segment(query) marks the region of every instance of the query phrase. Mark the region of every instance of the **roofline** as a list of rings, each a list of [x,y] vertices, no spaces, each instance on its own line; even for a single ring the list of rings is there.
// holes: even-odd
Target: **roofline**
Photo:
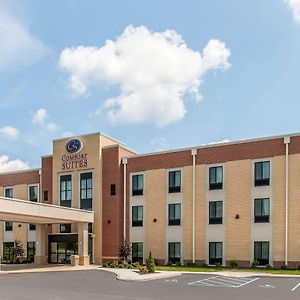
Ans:
[[[152,152],[140,154],[125,156],[124,158],[130,159],[135,158],[148,156],[157,155],[187,151],[194,149],[206,149],[211,148],[220,147],[228,145],[232,145],[248,143],[263,141],[270,140],[278,139],[286,137],[293,137],[300,136],[300,135],[299,131],[298,133],[284,134],[280,135],[263,137],[248,139],[244,139],[235,141],[219,143],[210,144],[180,148],[173,149],[169,150]]]
[[[112,148],[119,147],[125,150],[132,152],[132,154],[136,155],[139,154],[135,151],[121,144],[111,144],[113,145],[108,145],[101,148],[103,149],[107,149]]]
[[[53,157],[53,154],[48,154],[50,155],[45,155],[41,156],[42,159],[45,158]]]
[[[54,139],[53,142],[58,141],[60,141],[70,139],[77,137],[84,137],[96,135],[102,136],[107,138],[117,143],[125,146],[125,143],[122,142],[108,135],[101,132],[95,132],[91,133],[85,134],[70,136],[57,139]]]
[[[5,172],[1,172],[0,175],[0,176],[3,175],[16,174],[20,173],[29,172],[39,171],[42,169],[40,168],[35,168],[31,169],[27,169],[14,171]]]

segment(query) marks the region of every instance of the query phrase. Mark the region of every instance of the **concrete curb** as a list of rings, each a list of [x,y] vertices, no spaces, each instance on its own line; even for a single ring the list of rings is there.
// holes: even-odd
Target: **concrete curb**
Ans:
[[[181,272],[171,271],[158,271],[154,273],[148,274],[144,274],[142,275],[138,273],[136,269],[128,269],[108,268],[98,268],[98,270],[113,273],[116,275],[116,279],[121,281],[138,282],[143,282],[155,280],[164,278],[175,277],[181,275]]]

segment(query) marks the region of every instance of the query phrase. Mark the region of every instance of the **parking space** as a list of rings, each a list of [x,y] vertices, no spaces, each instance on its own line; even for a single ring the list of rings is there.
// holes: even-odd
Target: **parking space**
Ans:
[[[207,278],[188,283],[190,285],[198,285],[216,287],[226,287],[239,288],[246,285],[258,280],[259,278],[260,277],[252,278],[248,278],[250,277],[244,278],[229,277],[221,276],[215,276]]]
[[[243,290],[250,290],[255,291],[259,293],[271,293],[275,292],[278,295],[282,293],[286,295],[297,295],[298,299],[300,299],[300,278],[294,277],[259,277],[255,276],[249,277],[234,277],[214,275],[186,274],[185,275],[179,276],[172,278],[166,279],[165,282],[173,285],[188,286],[201,289],[202,290],[219,289],[224,288],[228,289],[229,288]]]

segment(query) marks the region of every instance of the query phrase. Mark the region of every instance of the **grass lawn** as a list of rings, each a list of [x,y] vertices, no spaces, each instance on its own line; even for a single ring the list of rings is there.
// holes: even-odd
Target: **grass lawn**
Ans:
[[[296,275],[300,275],[300,270],[277,270],[261,268],[233,268],[235,269],[230,268],[226,268],[206,267],[200,267],[180,266],[158,266],[157,265],[156,270],[161,271],[178,271],[199,272],[220,272],[224,271],[233,272],[251,272],[277,274]]]

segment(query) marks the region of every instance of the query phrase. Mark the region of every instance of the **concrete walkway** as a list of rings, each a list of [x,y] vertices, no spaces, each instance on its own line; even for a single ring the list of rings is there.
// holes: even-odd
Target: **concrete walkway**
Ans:
[[[141,275],[137,269],[128,269],[108,268],[99,268],[99,270],[104,271],[111,272],[115,274],[116,274],[116,278],[119,280],[128,281],[147,281],[165,278],[178,276],[182,274],[182,272],[172,271],[157,271],[154,273],[142,274]]]

